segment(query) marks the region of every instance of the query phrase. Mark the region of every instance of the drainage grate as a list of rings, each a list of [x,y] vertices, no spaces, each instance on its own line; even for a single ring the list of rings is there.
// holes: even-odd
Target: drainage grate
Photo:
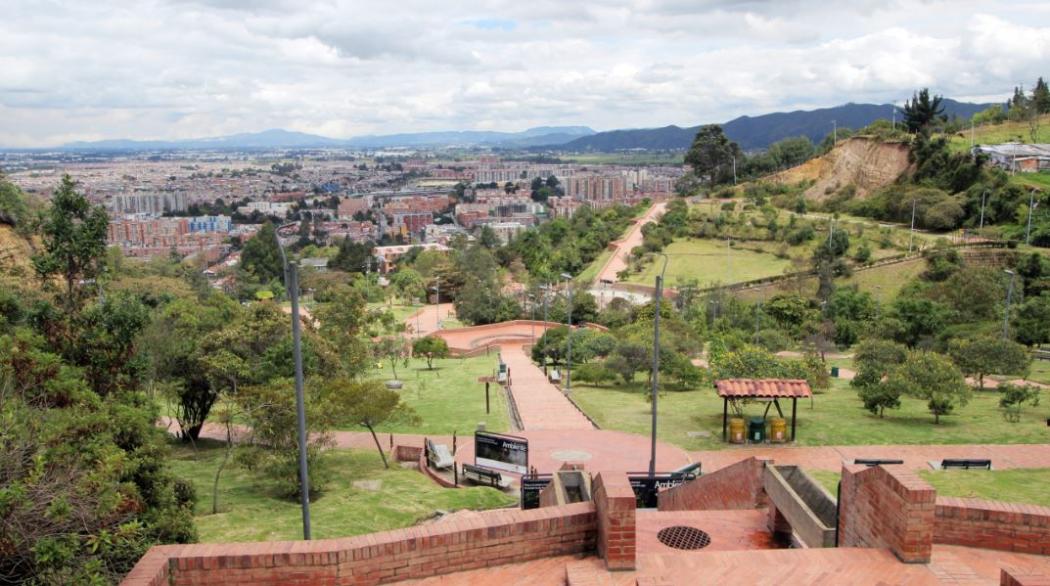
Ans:
[[[705,532],[696,528],[688,526],[672,526],[660,530],[657,535],[658,540],[666,546],[683,550],[694,550],[703,548],[710,544],[711,540],[709,535]]]

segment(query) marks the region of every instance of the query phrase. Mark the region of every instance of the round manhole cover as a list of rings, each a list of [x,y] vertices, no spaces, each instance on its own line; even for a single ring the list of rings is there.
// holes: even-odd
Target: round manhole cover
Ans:
[[[591,453],[582,450],[562,449],[560,450],[556,450],[551,453],[551,457],[554,459],[565,462],[577,462],[590,460],[592,457]]]
[[[705,532],[696,528],[688,526],[672,526],[660,530],[657,535],[658,540],[665,545],[676,549],[687,550],[694,550],[703,548],[710,544],[710,536]]]

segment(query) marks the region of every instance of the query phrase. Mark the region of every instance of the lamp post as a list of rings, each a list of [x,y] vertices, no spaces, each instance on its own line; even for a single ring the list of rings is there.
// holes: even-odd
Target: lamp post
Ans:
[[[1004,314],[1002,334],[1003,340],[1006,340],[1008,336],[1008,328],[1010,307],[1012,299],[1012,294],[1014,286],[1015,274],[1013,270],[1004,270],[1004,272],[1010,275],[1010,279]]]
[[[986,198],[988,191],[986,188],[982,193],[982,197],[980,215],[979,233],[983,230],[984,218],[985,212]]]
[[[534,346],[536,341],[535,330],[535,299],[533,295],[529,294],[528,297],[530,312],[531,336],[532,343]]]
[[[280,252],[285,275],[285,286],[289,294],[291,305],[294,371],[294,384],[296,396],[296,403],[299,451],[298,455],[303,533],[304,540],[311,540],[311,528],[309,502],[309,482],[307,458],[307,441],[301,344],[301,330],[299,300],[298,264],[288,262],[284,248],[275,232],[275,238]]]
[[[435,330],[441,330],[440,323],[440,277],[436,277],[436,284],[433,289],[435,292]]]
[[[548,328],[548,297],[549,285],[545,284],[540,286],[540,288],[543,292],[543,310],[544,332],[544,338],[543,336],[544,343],[541,348],[541,361],[544,374],[547,377],[546,352],[545,353],[546,340],[545,335]]]
[[[1026,245],[1030,244],[1030,234],[1032,222],[1032,217],[1034,214],[1035,203],[1034,200],[1035,189],[1032,189],[1030,193],[1030,202],[1027,222],[1026,233]]]
[[[655,479],[656,453],[658,384],[660,339],[659,334],[660,311],[662,303],[662,284],[667,265],[668,258],[666,254],[659,254],[665,259],[660,275],[656,276],[654,295],[654,337],[651,398],[652,403],[651,416],[651,452],[648,473],[649,479],[648,486],[654,487]]]
[[[911,221],[910,235],[909,246],[909,254],[911,254],[913,247],[915,225],[916,209],[916,201],[917,200],[913,199],[913,204],[912,208]]]
[[[571,284],[572,276],[567,273],[561,273],[561,278],[565,280],[568,291],[568,300],[567,323],[568,328],[567,341],[566,368],[566,394],[571,394],[571,371],[572,327],[572,314],[573,304],[572,297],[573,293]]]

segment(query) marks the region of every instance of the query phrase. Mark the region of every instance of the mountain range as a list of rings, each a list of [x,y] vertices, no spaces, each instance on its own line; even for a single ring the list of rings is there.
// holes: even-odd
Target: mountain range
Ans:
[[[751,117],[741,116],[721,125],[725,134],[745,151],[762,149],[783,138],[805,136],[816,144],[833,131],[834,127],[860,129],[879,119],[890,119],[893,115],[894,105],[859,104],[849,103],[841,106],[807,111],[781,112]],[[611,151],[637,149],[658,150],[677,150],[688,149],[699,127],[681,127],[675,125],[659,128],[600,132],[558,145],[558,150],[581,151]],[[965,119],[995,104],[977,104],[961,102],[945,98],[942,102],[946,116]],[[898,107],[897,119],[902,118]]]
[[[690,146],[699,126],[685,127],[672,125],[660,128],[628,129],[597,132],[587,126],[544,126],[516,132],[480,131],[447,131],[358,136],[347,139],[335,139],[317,135],[278,129],[200,139],[142,141],[123,139],[68,143],[59,148],[66,150],[99,150],[122,151],[195,149],[244,149],[349,147],[354,148],[433,147],[463,147],[482,146],[490,148],[575,151],[664,150],[684,150]],[[836,125],[840,128],[861,128],[881,118],[891,118],[894,106],[888,104],[849,104],[807,111],[778,112],[757,116],[742,116],[721,124],[727,136],[746,151],[762,149],[781,139],[802,136],[819,143]],[[945,98],[943,102],[945,114],[965,119],[992,105],[961,102]]]

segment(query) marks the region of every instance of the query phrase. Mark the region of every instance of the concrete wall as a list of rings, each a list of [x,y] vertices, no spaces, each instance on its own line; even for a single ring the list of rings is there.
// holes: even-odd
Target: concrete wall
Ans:
[[[834,499],[818,484],[807,476],[796,466],[767,466],[764,475],[764,487],[770,502],[769,528],[776,533],[783,533],[785,523],[806,547],[833,547],[835,543],[836,521],[836,505]]]

